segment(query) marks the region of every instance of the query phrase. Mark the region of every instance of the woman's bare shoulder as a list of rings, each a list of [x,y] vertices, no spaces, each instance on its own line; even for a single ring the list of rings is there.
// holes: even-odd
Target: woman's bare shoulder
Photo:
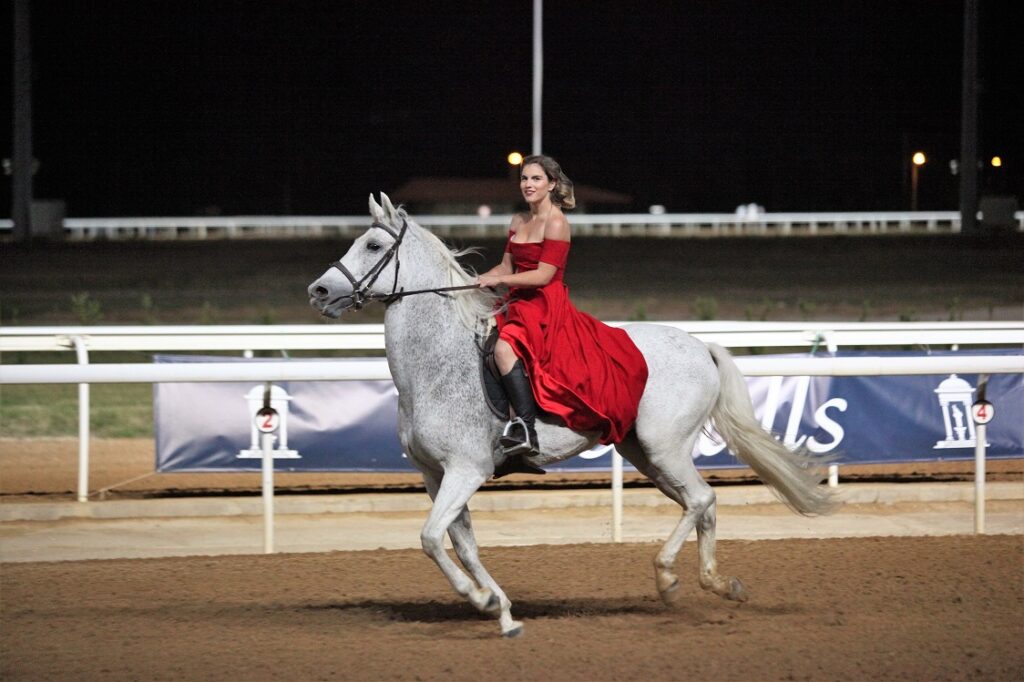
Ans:
[[[562,241],[569,241],[571,237],[571,232],[569,222],[561,211],[552,214],[548,220],[545,229],[544,238]]]

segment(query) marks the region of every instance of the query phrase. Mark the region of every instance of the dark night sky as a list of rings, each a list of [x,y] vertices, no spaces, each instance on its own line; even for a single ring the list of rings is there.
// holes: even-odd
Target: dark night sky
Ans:
[[[33,1],[34,147],[42,165],[35,180],[36,196],[65,198],[71,216],[190,215],[215,205],[225,214],[362,214],[369,191],[391,191],[415,175],[507,177],[506,153],[531,146],[531,1],[480,2],[282,1]],[[755,201],[772,211],[906,209],[909,155],[919,148],[930,156],[921,176],[921,209],[956,209],[958,187],[947,166],[959,149],[963,3],[944,0],[759,2],[750,1],[593,2],[546,0],[544,146],[576,181],[633,194],[637,210],[658,202],[672,211],[732,211],[737,204]],[[1000,172],[984,171],[984,184],[1022,196],[1024,84],[1021,3],[981,0],[981,150],[985,158],[1000,152],[1007,162]],[[10,131],[10,61],[2,75],[4,126]],[[11,36],[11,3],[3,3],[3,34]],[[0,199],[10,209],[9,181]]]

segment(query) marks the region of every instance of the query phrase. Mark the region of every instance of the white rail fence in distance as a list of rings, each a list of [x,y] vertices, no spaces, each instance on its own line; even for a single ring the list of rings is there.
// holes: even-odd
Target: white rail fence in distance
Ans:
[[[922,232],[929,233],[960,233],[961,219],[958,211],[876,211],[872,212],[762,213],[752,217],[729,213],[687,214],[573,214],[573,232],[579,235],[678,237],[741,235],[766,235],[873,234]],[[367,227],[367,216],[218,216],[203,217],[66,218],[63,222],[65,236],[70,240],[119,239],[192,239],[266,237],[355,237]],[[416,222],[442,236],[469,235],[484,237],[503,237],[512,215],[415,215]],[[1016,211],[1013,217],[1017,231],[1024,231],[1024,211]],[[0,236],[13,230],[11,220],[0,220]]]

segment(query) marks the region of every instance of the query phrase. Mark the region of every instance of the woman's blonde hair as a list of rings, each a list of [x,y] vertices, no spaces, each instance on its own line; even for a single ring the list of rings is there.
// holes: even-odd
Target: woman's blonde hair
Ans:
[[[524,159],[521,166],[523,168],[528,165],[533,164],[540,165],[549,179],[555,181],[555,186],[551,193],[552,203],[561,208],[569,210],[575,208],[576,204],[573,182],[566,175],[557,161],[547,155],[531,155]]]

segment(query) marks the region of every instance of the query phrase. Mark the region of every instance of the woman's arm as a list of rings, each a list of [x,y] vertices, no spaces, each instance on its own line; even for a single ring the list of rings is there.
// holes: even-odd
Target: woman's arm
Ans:
[[[487,287],[492,287],[503,285],[514,287],[521,287],[536,288],[544,286],[549,283],[557,272],[557,268],[549,263],[540,262],[537,269],[516,273],[499,274],[494,272],[497,268],[478,277],[478,284]],[[511,259],[506,253],[506,258]]]

